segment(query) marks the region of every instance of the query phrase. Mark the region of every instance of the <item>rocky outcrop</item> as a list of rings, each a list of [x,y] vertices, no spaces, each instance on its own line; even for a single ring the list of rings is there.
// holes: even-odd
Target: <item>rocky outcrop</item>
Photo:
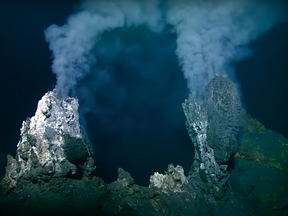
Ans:
[[[237,151],[234,155],[234,168],[230,172],[229,182],[235,193],[243,195],[253,207],[257,213],[257,215],[264,215],[288,215],[288,186],[287,182],[288,170],[288,139],[278,133],[265,128],[263,124],[259,121],[246,113],[246,111],[242,111],[240,120],[241,124],[239,134]]]
[[[124,187],[132,187],[134,184],[134,180],[131,176],[129,172],[127,172],[123,169],[122,168],[118,168],[118,173],[117,182],[119,183]]]
[[[220,163],[228,161],[232,153],[236,151],[237,147],[237,136],[239,129],[239,123],[241,107],[240,99],[239,98],[236,87],[232,81],[222,76],[215,76],[209,83],[205,88],[205,105],[207,109],[208,124],[207,127],[207,143],[214,151],[215,160]]]
[[[5,193],[11,191],[4,200],[0,200],[0,215],[11,215],[25,214],[34,215],[86,215],[92,214],[103,215],[149,215],[153,216],[172,215],[252,215],[256,214],[249,203],[252,199],[254,204],[262,215],[271,215],[271,209],[279,215],[287,215],[287,189],[285,179],[287,168],[287,140],[274,134],[272,140],[267,139],[274,133],[263,131],[264,126],[247,117],[243,117],[239,142],[242,146],[235,155],[238,168],[231,172],[230,187],[228,187],[228,173],[225,166],[218,163],[215,158],[214,150],[207,142],[209,121],[207,105],[198,103],[191,95],[182,105],[187,120],[186,125],[195,148],[195,154],[192,168],[187,178],[184,174],[184,170],[181,166],[170,164],[165,174],[154,173],[150,178],[149,188],[137,185],[129,173],[121,168],[118,169],[117,181],[107,184],[97,177],[88,176],[95,168],[91,153],[81,132],[78,119],[78,103],[76,98],[58,98],[55,92],[47,92],[39,102],[35,116],[23,122],[21,130],[21,138],[18,144],[16,159],[8,155],[7,160],[6,174],[2,182],[2,188]],[[67,178],[78,171],[81,166],[85,176],[81,179]],[[257,144],[253,152],[259,152],[251,155],[249,151],[244,151],[246,146],[250,148],[252,143]],[[276,141],[281,149],[275,156],[271,149],[276,149],[274,145]],[[262,149],[270,154],[267,160],[262,159]],[[269,178],[263,175],[263,166],[269,174]],[[273,201],[277,199],[282,201],[277,207]],[[270,193],[271,185],[275,188],[275,193]],[[276,175],[281,182],[272,181]],[[264,185],[267,189],[263,195]],[[259,205],[259,198],[263,205]],[[272,205],[267,205],[268,201]],[[280,161],[283,165],[279,166]]]
[[[191,94],[189,97],[182,105],[186,118],[186,126],[190,137],[194,145],[195,152],[193,164],[188,176],[188,180],[198,192],[198,196],[204,196],[213,206],[217,200],[223,200],[228,187],[228,179],[229,175],[227,171],[227,166],[219,163],[228,161],[232,153],[236,152],[237,144],[237,140],[236,140],[239,128],[240,112],[241,106],[239,97],[235,85],[229,79],[222,76],[216,75],[205,88],[205,94],[204,103],[200,104]]]
[[[95,169],[94,161],[91,156],[91,151],[85,142],[80,129],[78,109],[78,100],[70,97],[63,98],[59,98],[54,90],[45,94],[38,103],[37,109],[35,114],[32,118],[28,118],[22,124],[20,141],[17,145],[17,153],[15,159],[8,157],[8,165],[6,171],[6,184],[9,183],[9,187],[15,187],[19,178],[35,181],[40,180],[48,180],[54,177],[61,177],[76,174],[78,167],[81,167],[85,175],[90,175]]]
[[[195,152],[194,159],[191,169],[188,176],[188,180],[194,187],[198,192],[198,196],[202,196],[204,194],[212,205],[216,203],[215,201],[225,198],[225,192],[227,189],[227,184],[229,175],[227,171],[226,172],[227,166],[225,165],[220,165],[216,162],[214,154],[214,150],[208,145],[207,140],[207,131],[208,121],[207,108],[199,103],[191,95],[185,101],[182,105],[186,119],[186,126],[190,137],[194,145]]]
[[[181,192],[174,192],[168,188],[164,190],[156,187],[144,187],[133,183],[133,179],[129,173],[119,167],[117,181],[107,184],[99,178],[94,176],[90,179],[85,178],[80,180],[62,177],[63,178],[53,178],[49,181],[41,181],[33,182],[21,178],[18,182],[17,187],[11,191],[3,202],[0,201],[0,215],[28,215],[32,216],[45,215],[69,215],[73,216],[80,215],[105,215],[153,216],[160,216],[191,215],[195,216],[206,215],[222,216],[239,215],[256,215],[252,210],[248,203],[243,201],[237,194],[231,194],[227,201],[216,206],[206,205],[204,200],[195,193],[195,189],[189,184],[183,184],[181,187]]]

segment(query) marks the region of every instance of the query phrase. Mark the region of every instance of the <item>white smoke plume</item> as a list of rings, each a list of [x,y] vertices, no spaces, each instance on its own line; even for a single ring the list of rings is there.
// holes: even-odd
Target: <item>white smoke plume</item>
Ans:
[[[179,1],[170,0],[168,9],[167,21],[175,27],[177,34],[177,48],[176,52],[190,91],[197,99],[203,98],[204,88],[211,78],[216,74],[228,75],[234,82],[235,80],[232,64],[236,61],[249,56],[253,52],[248,49],[247,45],[272,27],[278,22],[285,18],[285,12],[278,1],[238,0],[234,1],[228,0],[217,1],[213,0]]]
[[[82,4],[81,11],[69,17],[66,24],[62,26],[52,25],[45,30],[45,39],[49,44],[49,48],[53,53],[53,58],[52,71],[56,74],[57,80],[56,88],[59,94],[63,96],[68,95],[75,86],[78,80],[82,78],[89,72],[91,65],[96,63],[95,57],[90,53],[97,41],[101,39],[101,35],[105,32],[119,27],[146,24],[154,31],[159,31],[159,27],[161,30],[161,15],[159,14],[160,10],[158,9],[159,3],[157,0],[141,2],[130,0],[122,1],[108,0],[106,1],[86,1]]]
[[[52,69],[58,78],[56,87],[60,95],[66,95],[71,92],[79,80],[89,72],[91,65],[96,64],[96,60],[91,51],[97,41],[101,40],[101,35],[106,31],[121,27],[135,26],[145,24],[153,31],[161,31],[165,25],[164,20],[175,28],[177,36],[177,47],[176,52],[190,91],[196,97],[202,99],[204,88],[215,73],[229,75],[233,80],[233,67],[229,67],[233,62],[248,56],[252,52],[245,46],[283,19],[284,15],[280,3],[275,1],[241,0],[225,0],[221,1],[207,0],[176,0],[164,1],[152,0],[148,1],[134,0],[112,0],[92,1],[83,1],[79,12],[69,17],[66,24],[62,26],[52,25],[45,30],[45,37],[53,54],[53,62]]]

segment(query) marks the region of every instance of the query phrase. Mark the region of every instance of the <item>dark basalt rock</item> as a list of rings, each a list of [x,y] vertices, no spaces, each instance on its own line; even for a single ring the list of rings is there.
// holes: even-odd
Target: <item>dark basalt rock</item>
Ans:
[[[205,89],[205,104],[207,111],[208,120],[207,133],[207,143],[214,151],[215,160],[220,163],[227,162],[232,153],[236,151],[237,145],[237,136],[239,129],[240,112],[241,108],[241,103],[237,91],[236,87],[232,81],[222,76],[215,76],[208,84]]]
[[[76,165],[83,164],[87,159],[90,155],[89,151],[86,145],[83,141],[82,139],[69,136],[70,135],[65,134],[64,137],[64,145],[63,147],[65,156],[68,161]]]

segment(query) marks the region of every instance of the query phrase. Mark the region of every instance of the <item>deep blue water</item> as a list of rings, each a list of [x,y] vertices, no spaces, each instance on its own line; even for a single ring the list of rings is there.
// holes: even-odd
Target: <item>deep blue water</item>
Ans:
[[[193,149],[185,128],[185,120],[180,103],[187,97],[188,93],[183,75],[173,52],[175,45],[175,36],[167,33],[159,35],[148,34],[148,39],[143,36],[136,42],[145,46],[142,52],[136,55],[121,55],[110,63],[111,71],[117,85],[110,84],[93,95],[97,102],[96,110],[85,113],[88,133],[94,145],[95,159],[98,175],[108,182],[116,180],[118,166],[130,172],[138,184],[147,185],[151,174],[155,171],[164,172],[170,162],[182,165],[187,173],[192,161]],[[0,41],[0,69],[1,73],[0,86],[1,110],[0,114],[1,148],[7,153],[14,155],[22,121],[28,116],[33,116],[39,99],[47,91],[53,89],[55,82],[55,78],[51,71],[51,54],[44,40],[43,30],[52,23],[63,24],[66,18],[73,10],[73,4],[64,1],[50,2],[44,2],[29,1],[24,3],[16,1],[0,2],[0,24],[1,28]],[[283,23],[276,26],[251,45],[255,55],[244,61],[237,63],[235,67],[237,79],[241,85],[242,99],[247,112],[264,124],[266,128],[273,130],[288,137],[288,102],[287,98],[288,66],[288,23]],[[154,49],[157,44],[162,49]],[[105,68],[105,58],[102,63]]]

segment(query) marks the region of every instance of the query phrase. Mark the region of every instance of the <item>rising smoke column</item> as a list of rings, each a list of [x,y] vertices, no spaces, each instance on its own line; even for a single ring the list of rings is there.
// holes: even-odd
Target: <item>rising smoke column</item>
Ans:
[[[245,46],[256,39],[262,34],[284,18],[285,14],[284,7],[277,1],[239,0],[233,1],[229,0],[215,1],[216,0],[175,1],[171,0],[168,5],[167,22],[171,24],[175,27],[177,35],[177,44],[176,55],[177,55],[189,88],[193,96],[201,100],[203,98],[204,88],[215,74],[227,75],[235,82],[235,75],[231,66],[235,61],[240,60],[252,54],[252,51]]]
[[[69,17],[66,24],[62,26],[52,25],[45,30],[45,37],[54,58],[52,68],[57,77],[56,88],[61,95],[68,95],[79,80],[89,72],[91,66],[96,63],[95,56],[91,53],[96,42],[101,39],[101,35],[105,32],[120,27],[127,27],[145,24],[153,31],[160,31],[164,28],[163,15],[167,15],[167,22],[175,27],[177,35],[177,47],[176,52],[190,91],[195,97],[200,99],[203,97],[204,87],[215,74],[227,75],[235,82],[232,63],[249,56],[252,52],[245,46],[253,41],[283,18],[284,14],[279,1],[251,0],[222,0],[217,1],[211,0],[171,0],[167,1],[153,0],[144,1],[138,0],[103,0],[95,1],[91,0],[83,2],[79,12]]]
[[[90,52],[96,42],[104,31],[124,25],[124,15],[112,4],[107,4],[106,11],[107,15],[106,16],[88,11],[82,11],[69,17],[67,22],[68,23],[62,26],[52,25],[45,30],[46,43],[48,41],[50,50],[52,50],[54,59],[52,66],[52,71],[57,75],[57,83],[56,88],[60,95],[66,96],[76,84],[78,79],[79,79],[89,72],[91,64],[96,63],[96,59],[90,54]]]
[[[160,31],[163,25],[162,17],[158,8],[159,4],[158,0],[150,0],[143,2],[132,0],[124,0],[120,2],[116,0],[96,1],[84,1],[79,12],[69,17],[66,24],[62,26],[52,25],[45,30],[45,39],[49,44],[49,48],[53,53],[53,59],[52,70],[55,75],[56,73],[57,81],[56,88],[59,94],[59,95],[66,96],[71,92],[79,80],[89,72],[91,66],[96,63],[96,59],[91,52],[96,42],[101,39],[101,35],[106,31],[114,29],[118,27],[138,25],[146,24],[153,31]]]

